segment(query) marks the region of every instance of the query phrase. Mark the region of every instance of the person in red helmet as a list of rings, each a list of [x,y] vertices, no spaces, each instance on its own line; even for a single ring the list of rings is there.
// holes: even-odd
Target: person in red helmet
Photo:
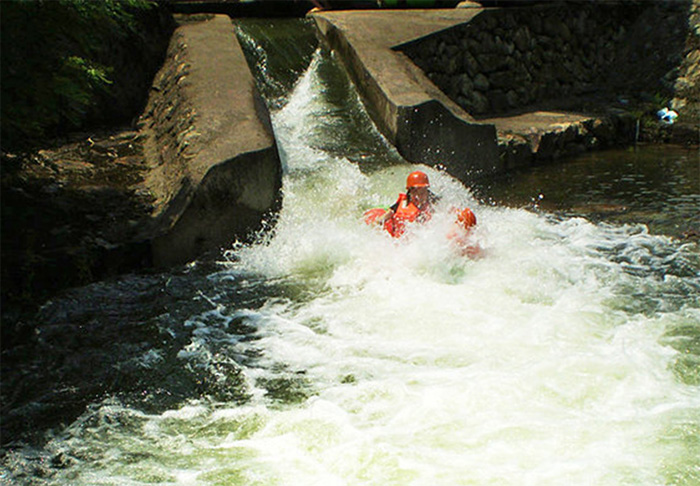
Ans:
[[[461,225],[467,232],[471,232],[471,229],[475,226],[477,222],[476,217],[473,212],[468,207],[459,212],[457,216],[457,220]]]
[[[376,223],[381,224],[392,236],[397,238],[403,235],[406,229],[406,224],[416,222],[422,223],[427,221],[431,218],[433,211],[433,204],[437,198],[429,189],[430,185],[428,175],[421,171],[414,171],[407,176],[406,189],[406,193],[401,193],[397,201],[380,217],[375,220]]]
[[[476,217],[469,207],[459,211],[454,225],[451,229],[447,236],[459,254],[472,258],[476,258],[482,256],[482,250],[479,244],[473,241],[472,234],[473,230],[477,223]]]

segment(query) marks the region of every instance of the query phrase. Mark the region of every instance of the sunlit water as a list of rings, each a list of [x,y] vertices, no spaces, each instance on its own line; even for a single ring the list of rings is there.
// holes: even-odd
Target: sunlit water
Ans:
[[[310,65],[272,116],[284,161],[284,205],[274,231],[252,246],[238,245],[226,253],[217,272],[208,276],[204,295],[211,308],[185,318],[193,337],[177,354],[184,366],[206,366],[222,355],[233,357],[242,366],[248,397],[243,403],[201,398],[162,413],[148,413],[112,398],[94,404],[46,445],[47,455],[70,458],[43,480],[50,484],[300,485],[623,485],[698,484],[700,480],[700,281],[698,245],[651,233],[641,224],[625,225],[479,203],[469,189],[445,174],[427,167],[408,165],[373,131],[352,90],[336,91],[341,70],[329,54],[318,49],[310,58]],[[399,242],[362,223],[360,216],[366,208],[393,203],[408,173],[417,167],[429,173],[434,191],[442,196],[434,218]],[[480,221],[475,237],[485,250],[481,259],[469,260],[456,254],[445,237],[452,221],[451,207],[471,206]],[[262,305],[246,306],[231,297],[230,288],[258,291]]]

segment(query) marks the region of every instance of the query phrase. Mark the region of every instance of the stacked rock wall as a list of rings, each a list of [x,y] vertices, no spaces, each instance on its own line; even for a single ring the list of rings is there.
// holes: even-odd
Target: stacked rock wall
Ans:
[[[673,81],[685,54],[690,2],[673,2],[592,4],[583,3],[547,5],[527,8],[487,9],[470,22],[400,47],[427,75],[446,94],[473,115],[490,115],[523,109],[530,105],[561,100],[569,107],[576,98],[604,97],[610,99],[637,97],[648,100],[655,97],[670,99],[673,94]]]
[[[691,8],[688,23],[688,32],[683,59],[679,67],[673,84],[674,98],[671,105],[673,109],[678,111],[685,118],[689,118],[697,123],[700,119],[700,0],[695,0]]]

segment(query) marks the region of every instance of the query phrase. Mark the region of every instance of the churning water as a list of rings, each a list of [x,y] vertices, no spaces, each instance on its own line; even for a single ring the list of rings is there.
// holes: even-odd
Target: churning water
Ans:
[[[93,404],[78,420],[57,432],[44,448],[50,456],[68,457],[43,480],[50,484],[297,485],[629,485],[698,484],[700,480],[700,260],[697,245],[650,232],[645,225],[592,222],[585,218],[481,204],[469,190],[443,172],[404,163],[372,127],[336,60],[321,48],[307,54],[308,67],[278,103],[272,118],[284,161],[284,204],[274,230],[252,245],[236,245],[196,293],[206,299],[209,307],[182,318],[192,337],[176,353],[183,366],[213,366],[221,355],[233,357],[241,369],[247,397],[233,401],[203,397],[154,414],[113,398]],[[425,169],[441,199],[434,219],[399,242],[361,222],[363,209],[392,203],[411,169]],[[479,260],[457,256],[446,239],[453,207],[471,206],[480,221],[475,237],[485,251]],[[230,289],[256,295],[255,306],[236,299]],[[158,367],[158,359],[144,355],[143,367]]]

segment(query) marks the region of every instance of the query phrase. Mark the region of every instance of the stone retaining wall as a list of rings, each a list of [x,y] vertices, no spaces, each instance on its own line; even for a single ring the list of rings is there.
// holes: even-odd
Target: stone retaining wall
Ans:
[[[683,117],[694,121],[696,125],[700,125],[700,0],[693,0],[688,19],[688,33],[683,60],[678,68],[678,75],[673,82],[674,98],[671,104],[672,108],[678,111]],[[696,141],[700,144],[700,138]]]
[[[691,1],[595,4],[576,3],[564,5],[556,4],[525,8],[487,9],[467,24],[461,25],[402,46],[400,50],[410,57],[441,90],[473,116],[485,116],[525,109],[530,105],[561,100],[568,109],[575,98],[604,97],[610,99],[670,100],[673,96],[677,68],[687,54],[686,42]]]

